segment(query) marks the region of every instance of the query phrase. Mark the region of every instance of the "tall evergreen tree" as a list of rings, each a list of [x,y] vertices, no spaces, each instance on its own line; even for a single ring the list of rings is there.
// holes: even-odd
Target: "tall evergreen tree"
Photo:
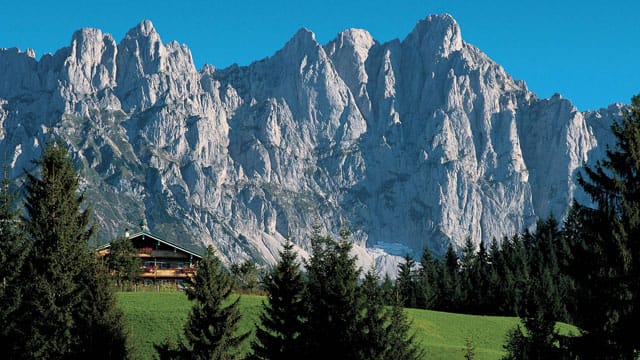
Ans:
[[[503,273],[504,286],[506,290],[506,302],[511,308],[508,315],[521,315],[530,279],[529,270],[529,262],[526,248],[522,236],[516,234],[502,244],[502,253],[505,266]]]
[[[575,297],[578,310],[573,314],[575,322],[583,331],[584,345],[589,347],[589,353],[606,358],[633,359],[640,349],[640,339],[637,335],[640,330],[640,94],[632,98],[631,106],[624,113],[621,122],[614,122],[612,129],[616,142],[613,149],[607,149],[606,158],[598,162],[594,168],[584,168],[584,175],[579,173],[578,182],[596,205],[595,209],[580,205],[576,205],[582,227],[581,236],[570,243],[574,255],[572,277],[576,286]]]
[[[381,359],[392,359],[415,360],[423,359],[425,354],[417,345],[415,341],[415,334],[410,333],[411,324],[399,302],[393,305],[389,317],[389,324],[386,329],[387,336],[386,340],[389,345]]]
[[[180,359],[217,360],[234,359],[238,357],[241,344],[248,338],[249,333],[238,333],[238,326],[241,316],[239,309],[239,297],[229,303],[234,286],[234,281],[223,267],[212,246],[209,246],[205,255],[200,262],[195,276],[190,279],[185,291],[189,300],[195,301],[184,329],[186,343],[181,343],[174,349],[168,342],[156,347],[161,359]]]
[[[477,258],[475,248],[475,246],[469,236],[465,241],[465,243],[462,252],[460,267],[460,282],[461,302],[459,311],[466,313],[477,313],[478,311],[476,302],[477,298],[476,293],[478,289],[476,288]]]
[[[460,283],[460,269],[458,263],[459,259],[450,243],[448,249],[445,255],[444,262],[440,279],[440,288],[439,309],[445,311],[457,311],[460,309],[462,297]]]
[[[300,358],[302,354],[302,345],[300,337],[304,324],[304,300],[303,296],[304,284],[297,259],[297,255],[293,250],[293,245],[288,238],[280,255],[280,259],[273,270],[267,275],[264,281],[264,288],[266,292],[267,302],[263,304],[263,311],[260,317],[260,323],[257,327],[255,340],[252,346],[254,359],[293,359]]]
[[[28,250],[28,244],[21,225],[18,214],[14,207],[16,196],[10,189],[10,180],[6,171],[0,188],[0,305],[0,325],[0,343],[6,344],[4,353],[9,359],[18,357],[16,352],[20,350],[15,347],[14,339],[22,336],[17,326],[19,319],[18,309],[20,305],[21,292],[19,279]]]
[[[558,347],[559,334],[555,331],[555,325],[557,321],[565,320],[566,309],[564,305],[566,298],[561,279],[563,275],[559,270],[556,254],[556,249],[561,240],[561,235],[556,220],[551,216],[545,221],[538,221],[535,233],[525,233],[528,243],[530,253],[529,258],[530,281],[527,287],[522,309],[520,315],[527,331],[526,335],[522,334],[519,329],[514,330],[510,339],[509,349],[514,357],[524,354],[530,359],[539,359],[560,358],[563,350]]]
[[[387,324],[389,316],[384,306],[384,301],[382,293],[378,283],[379,279],[374,270],[370,269],[365,275],[364,279],[360,287],[360,296],[365,300],[363,303],[363,318],[360,327],[361,334],[358,338],[358,344],[354,346],[358,347],[358,359],[384,360],[388,358],[385,357],[391,347],[388,341],[388,333]]]
[[[509,295],[510,281],[507,276],[509,272],[504,258],[502,249],[495,238],[493,238],[489,249],[488,259],[489,267],[489,273],[487,277],[488,294],[487,303],[492,305],[488,307],[487,314],[494,315],[514,315],[513,311],[514,307],[509,302]],[[508,245],[508,238],[504,237],[502,241],[503,245]]]
[[[304,340],[306,353],[304,358],[313,359],[329,359],[333,358],[348,359],[358,359],[358,349],[354,345],[358,342],[359,328],[361,321],[361,298],[358,291],[358,281],[360,270],[356,268],[354,256],[350,255],[351,244],[344,235],[340,243],[327,236],[321,236],[316,228],[312,238],[312,255],[306,265],[308,280],[305,293],[307,321],[302,335]]]
[[[84,193],[78,192],[79,178],[63,144],[59,142],[50,142],[44,147],[42,157],[38,162],[41,177],[27,173],[25,208],[27,216],[24,220],[31,243],[30,250],[22,272],[22,301],[19,311],[24,336],[16,340],[16,345],[32,358],[62,358],[91,356],[95,349],[104,349],[111,345],[120,347],[102,355],[114,354],[118,358],[126,357],[127,352],[124,348],[126,337],[111,291],[101,275],[105,268],[97,268],[95,256],[89,249],[89,241],[95,229],[90,224],[90,208],[83,209]],[[104,333],[97,333],[87,329],[94,329],[97,324],[106,324],[110,321],[118,321],[103,330],[110,330]]]
[[[415,261],[410,254],[406,254],[403,262],[398,265],[398,276],[396,280],[396,284],[398,293],[401,298],[404,307],[415,308],[417,307],[417,283],[415,277],[415,269],[414,271]]]
[[[440,271],[440,264],[438,260],[433,258],[428,248],[424,247],[420,262],[420,268],[417,275],[417,304],[419,308],[432,309],[437,306],[439,295],[438,281],[437,282]]]

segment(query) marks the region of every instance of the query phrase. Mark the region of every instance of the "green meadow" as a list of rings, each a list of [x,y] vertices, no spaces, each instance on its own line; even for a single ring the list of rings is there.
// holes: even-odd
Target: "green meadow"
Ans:
[[[407,314],[411,320],[417,341],[425,350],[428,359],[463,359],[467,340],[471,341],[477,359],[499,359],[503,354],[503,345],[507,331],[519,323],[518,318],[508,317],[484,316],[467,315],[415,309],[407,309]],[[167,338],[178,339],[181,335],[183,325],[187,318],[191,304],[182,292],[123,292],[117,294],[118,303],[126,316],[136,359],[153,359],[155,354],[153,344],[162,342]],[[252,331],[258,318],[264,296],[242,295],[240,303],[243,316],[241,324],[241,331]],[[560,331],[567,334],[573,327],[561,325]],[[245,351],[249,352],[249,342],[245,342]]]

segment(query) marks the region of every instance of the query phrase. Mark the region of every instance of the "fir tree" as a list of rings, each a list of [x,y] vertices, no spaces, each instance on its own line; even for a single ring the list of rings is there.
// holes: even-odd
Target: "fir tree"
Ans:
[[[398,265],[398,276],[396,280],[396,285],[404,307],[415,308],[417,307],[417,284],[415,278],[415,270],[414,272],[415,261],[410,254],[404,256],[404,261]]]
[[[238,334],[238,324],[240,320],[239,297],[228,303],[234,287],[234,281],[224,269],[212,246],[209,246],[205,255],[199,264],[196,275],[190,279],[186,291],[188,300],[195,301],[184,329],[186,342],[173,346],[168,342],[156,347],[161,359],[191,359],[206,360],[213,359],[217,360],[234,359],[239,356],[239,349],[241,345],[248,337],[249,333]]]
[[[296,254],[293,250],[293,245],[288,238],[280,255],[280,259],[273,270],[267,275],[264,281],[264,288],[266,292],[267,302],[263,304],[263,311],[260,317],[260,322],[257,326],[255,341],[252,345],[254,359],[293,359],[300,358],[302,353],[302,346],[300,337],[304,324],[304,301],[303,297],[304,285]]]
[[[424,353],[417,345],[415,341],[415,334],[410,333],[411,324],[400,303],[396,303],[391,309],[389,324],[386,329],[387,333],[387,341],[389,345],[387,350],[382,357],[382,359],[391,359],[416,360],[424,358]]]
[[[530,359],[537,359],[560,358],[563,350],[557,346],[559,336],[555,329],[556,322],[565,319],[566,310],[564,306],[566,298],[560,279],[564,276],[559,271],[556,254],[556,246],[560,241],[561,235],[558,229],[558,224],[552,216],[545,221],[539,221],[535,233],[525,233],[530,253],[529,260],[530,281],[527,288],[520,315],[527,331],[527,335],[520,334],[518,329],[513,332],[509,346],[510,351],[514,351],[513,356],[524,354]]]
[[[494,237],[490,246],[488,257],[489,269],[489,273],[487,277],[488,294],[487,303],[492,305],[488,307],[487,314],[496,315],[514,315],[513,306],[508,300],[513,298],[509,292],[511,282],[508,276],[509,272],[502,250]],[[502,243],[508,245],[508,238],[504,237]]]
[[[38,161],[40,177],[27,173],[25,208],[28,216],[24,219],[31,244],[22,275],[22,301],[19,311],[23,336],[16,340],[16,345],[32,358],[65,358],[90,356],[95,349],[104,349],[109,346],[120,347],[102,355],[115,354],[122,359],[128,353],[124,347],[126,336],[110,289],[103,275],[104,268],[96,268],[95,257],[88,245],[95,228],[90,225],[90,208],[81,209],[85,192],[78,192],[79,178],[63,144],[59,142],[50,142],[44,148],[42,158]],[[109,325],[109,331],[102,333],[92,331],[101,324],[105,325],[111,321],[117,321]]]
[[[458,261],[459,259],[450,243],[445,257],[440,278],[440,288],[439,309],[445,311],[458,311],[461,305],[462,296],[460,284],[459,266]]]
[[[365,275],[363,282],[360,287],[360,296],[365,300],[363,303],[363,317],[360,329],[361,333],[358,344],[356,345],[359,350],[358,359],[385,360],[385,356],[391,348],[388,342],[388,333],[387,324],[389,316],[384,306],[384,302],[382,293],[378,283],[379,279],[374,270],[370,269]]]
[[[308,279],[305,293],[306,313],[307,321],[302,335],[305,345],[305,358],[312,359],[358,359],[358,349],[355,345],[359,340],[359,327],[361,323],[361,298],[358,291],[358,281],[360,270],[355,267],[355,257],[350,255],[351,245],[344,234],[342,239],[339,243],[328,236],[321,236],[317,229],[312,236],[312,255],[306,266]]]
[[[596,209],[578,205],[574,215],[578,214],[582,228],[579,237],[574,239],[571,245],[574,256],[572,278],[576,286],[574,297],[578,310],[573,314],[577,325],[583,330],[584,345],[589,347],[589,354],[605,358],[634,359],[640,349],[640,339],[637,335],[640,330],[640,139],[640,96],[634,96],[630,107],[623,115],[622,121],[613,123],[612,129],[616,142],[613,149],[607,149],[606,158],[598,162],[594,168],[584,168],[584,175],[579,173],[578,182],[596,205]]]
[[[471,240],[471,238],[467,238],[464,247],[463,246],[460,270],[460,280],[461,302],[460,311],[467,313],[476,313],[478,312],[476,300],[477,300],[476,292],[477,290],[476,286],[477,260],[475,246]]]
[[[431,309],[437,306],[439,296],[438,279],[438,275],[440,272],[440,264],[438,260],[433,258],[428,248],[424,247],[420,262],[420,269],[417,275],[417,304],[419,308]]]
[[[17,327],[19,320],[19,315],[17,311],[20,306],[21,294],[20,281],[19,281],[22,269],[28,250],[28,243],[19,220],[18,213],[14,208],[14,203],[16,196],[10,189],[10,180],[6,170],[0,189],[0,305],[0,325],[0,343],[6,344],[4,352],[8,358],[18,358],[14,340],[22,335]]]

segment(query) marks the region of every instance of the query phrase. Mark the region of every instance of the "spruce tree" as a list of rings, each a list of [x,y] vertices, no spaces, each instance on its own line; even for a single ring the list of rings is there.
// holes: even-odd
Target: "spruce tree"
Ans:
[[[256,338],[252,345],[253,353],[252,359],[293,359],[300,358],[302,353],[302,346],[300,337],[304,324],[304,300],[303,296],[304,284],[297,259],[297,255],[293,250],[293,245],[288,238],[280,255],[280,259],[273,270],[267,275],[264,281],[264,288],[266,292],[267,302],[263,304],[263,310],[260,316],[260,323],[256,327]]]
[[[312,254],[306,265],[308,279],[305,293],[306,313],[307,321],[302,335],[305,345],[305,359],[358,359],[358,349],[355,345],[359,340],[359,335],[361,320],[362,299],[358,290],[358,281],[360,270],[356,268],[355,257],[350,254],[351,244],[344,235],[340,242],[335,241],[329,236],[321,236],[316,228],[312,238]]]
[[[404,307],[413,308],[417,308],[417,283],[415,277],[415,269],[414,271],[415,261],[410,254],[406,254],[403,262],[398,265],[398,276],[396,280],[396,285]]]
[[[520,315],[527,331],[526,335],[519,333],[519,329],[515,330],[509,340],[508,351],[514,351],[512,355],[525,354],[526,358],[537,359],[560,358],[563,350],[558,347],[559,334],[555,331],[555,325],[557,321],[565,320],[566,310],[564,306],[566,299],[561,280],[563,276],[559,270],[556,254],[556,248],[561,239],[561,235],[556,220],[551,216],[545,221],[538,221],[536,230],[533,234],[528,232],[524,235],[529,243],[529,263],[530,281],[527,287]]]
[[[466,313],[476,313],[478,312],[476,300],[477,300],[476,293],[477,289],[475,285],[477,268],[477,260],[475,246],[471,240],[471,238],[467,238],[463,247],[460,268],[460,278],[461,304],[460,311]]]
[[[17,212],[14,207],[16,196],[10,189],[10,180],[6,171],[0,189],[0,305],[0,325],[0,343],[5,344],[4,353],[8,358],[17,358],[19,349],[13,340],[21,336],[20,330],[17,326],[19,322],[19,310],[21,300],[20,275],[28,250],[28,244]]]
[[[428,248],[424,247],[420,262],[420,268],[417,275],[417,304],[419,308],[432,309],[437,306],[439,295],[438,281],[437,282],[440,271],[440,264],[438,260],[433,258]]]
[[[509,273],[502,249],[495,238],[493,238],[489,249],[488,260],[490,264],[487,278],[488,294],[487,303],[492,305],[488,306],[487,314],[492,315],[514,315],[513,307],[509,300],[511,298],[509,293],[510,283],[508,276]],[[502,242],[504,246],[508,246],[508,238],[504,237]]]
[[[386,341],[389,345],[387,349],[381,358],[386,359],[419,360],[424,358],[424,351],[418,347],[415,341],[415,334],[410,333],[411,324],[400,303],[396,303],[390,310],[389,319],[389,324],[386,329],[387,335]]]
[[[587,166],[577,179],[597,208],[576,204],[575,216],[579,216],[581,225],[580,236],[574,239],[570,245],[574,256],[572,276],[575,286],[574,298],[578,309],[573,315],[576,325],[583,330],[583,346],[588,348],[589,354],[606,358],[633,359],[640,350],[640,339],[637,335],[640,330],[640,94],[632,98],[631,106],[624,112],[621,122],[615,122],[612,126],[615,143],[614,147],[607,149],[606,158],[591,168]]]
[[[89,249],[89,241],[95,230],[90,223],[90,208],[83,208],[84,193],[78,190],[80,179],[76,172],[64,146],[61,142],[50,142],[44,147],[42,158],[37,162],[41,175],[27,174],[25,207],[27,216],[24,220],[31,245],[21,276],[22,303],[19,310],[21,322],[20,326],[24,335],[16,340],[16,345],[32,358],[67,358],[92,356],[95,349],[105,349],[110,346],[118,346],[102,356],[114,355],[123,359],[127,353],[125,348],[126,336],[111,290],[105,282],[104,268],[97,268],[95,256]],[[112,321],[117,321],[109,325],[109,331],[102,333],[94,331],[100,324],[106,325]]]
[[[383,295],[378,283],[379,279],[374,270],[375,269],[371,269],[365,274],[365,278],[360,286],[360,296],[365,300],[363,303],[363,317],[360,329],[361,333],[357,346],[359,350],[358,359],[385,360],[385,356],[390,348],[388,341],[387,323],[389,317],[384,305]]]
[[[449,244],[448,249],[445,255],[444,262],[440,279],[440,286],[439,310],[456,312],[460,309],[462,297],[460,282],[459,265],[458,263],[459,259],[453,248],[452,244]]]
[[[234,359],[238,357],[241,344],[248,338],[249,333],[238,333],[238,326],[241,316],[239,309],[239,297],[229,303],[234,286],[234,282],[232,278],[223,267],[212,246],[209,246],[205,255],[200,262],[195,276],[190,279],[185,291],[189,300],[194,302],[184,329],[186,342],[180,343],[177,348],[172,348],[168,342],[156,347],[161,359],[178,359],[217,360]]]

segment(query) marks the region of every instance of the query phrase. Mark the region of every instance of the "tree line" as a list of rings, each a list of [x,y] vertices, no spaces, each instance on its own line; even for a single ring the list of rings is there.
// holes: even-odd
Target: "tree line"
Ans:
[[[386,285],[388,297],[400,296],[404,306],[476,314],[520,316],[526,332],[518,327],[510,332],[505,348],[510,359],[636,359],[640,351],[640,226],[640,96],[634,96],[630,108],[623,113],[622,121],[612,124],[615,146],[606,149],[606,157],[591,168],[586,166],[578,175],[578,183],[591,200],[588,204],[573,203],[565,220],[560,224],[553,216],[537,222],[536,229],[503,239],[499,245],[495,238],[487,248],[481,241],[478,250],[468,238],[459,257],[451,245],[443,259],[434,259],[426,248],[418,264],[409,256],[399,265],[397,281]],[[555,327],[557,320],[576,325],[579,329],[579,335],[569,337],[558,334]]]
[[[266,296],[248,359],[326,359],[330,358],[349,359],[421,359],[424,354],[417,346],[410,331],[410,324],[399,303],[386,308],[378,277],[371,268],[361,281],[355,257],[350,254],[351,244],[345,236],[339,241],[315,231],[311,238],[312,252],[303,272],[292,243],[288,239],[280,253],[280,260],[266,275],[262,283]],[[240,345],[248,338],[249,333],[239,333],[237,328],[240,315],[238,308],[239,296],[231,295],[234,287],[233,273],[224,269],[213,249],[210,247],[195,276],[186,290],[188,298],[196,301],[184,329],[184,339],[177,342],[169,340],[155,346],[160,359],[234,359],[240,357]]]
[[[591,201],[588,205],[574,202],[565,220],[561,224],[552,217],[538,222],[536,229],[491,243],[488,249],[481,243],[477,250],[469,238],[459,256],[451,246],[443,259],[434,259],[426,249],[417,265],[410,256],[400,265],[397,281],[380,280],[371,268],[360,282],[360,269],[356,268],[346,231],[339,241],[315,231],[312,235],[312,252],[303,272],[290,242],[282,249],[280,262],[264,278],[264,290],[267,295],[250,356],[259,360],[272,358],[415,359],[424,356],[415,345],[402,306],[481,314],[520,316],[525,332],[519,327],[510,332],[506,345],[507,359],[637,359],[640,348],[640,220],[640,96],[635,96],[621,121],[611,126],[616,143],[593,168],[585,167],[578,177],[578,182]],[[45,145],[36,174],[27,174],[23,207],[14,209],[15,195],[6,174],[0,188],[0,339],[6,358],[69,359],[125,359],[131,356],[123,316],[116,306],[108,268],[88,246],[95,229],[90,220],[91,209],[83,205],[85,195],[64,144],[52,140]],[[231,299],[234,281],[211,248],[185,291],[194,303],[181,341],[157,345],[158,355],[164,359],[231,359],[240,357],[238,348],[249,336],[238,332],[238,299]],[[577,326],[580,334],[572,337],[559,335],[554,324],[561,320]],[[245,276],[246,284],[254,284],[251,268],[240,266],[236,272]]]
[[[90,220],[92,210],[84,205],[85,193],[79,189],[80,181],[64,144],[58,141],[49,141],[44,148],[35,173],[27,174],[23,207],[15,208],[17,196],[6,173],[0,189],[0,325],[0,342],[3,346],[3,357],[13,359],[128,359],[132,354],[124,318],[115,303],[114,288],[135,279],[140,271],[140,263],[130,241],[124,237],[112,241],[111,255],[101,259],[89,245],[96,229]],[[316,231],[312,236],[313,251],[304,273],[289,240],[284,246],[279,263],[264,278],[263,287],[267,297],[249,357],[255,359],[274,359],[306,357],[313,359],[337,358],[346,359],[419,359],[422,355],[409,331],[409,323],[399,304],[385,308],[375,272],[369,271],[362,282],[346,234],[339,242]],[[249,290],[256,288],[257,274],[255,266],[244,264],[225,269],[213,248],[209,247],[194,276],[187,281],[186,295],[193,303],[181,340],[156,345],[158,357],[162,359],[234,359],[243,357],[239,349],[251,334],[238,332],[238,324],[241,316],[238,306],[239,297],[233,298],[234,287]]]

